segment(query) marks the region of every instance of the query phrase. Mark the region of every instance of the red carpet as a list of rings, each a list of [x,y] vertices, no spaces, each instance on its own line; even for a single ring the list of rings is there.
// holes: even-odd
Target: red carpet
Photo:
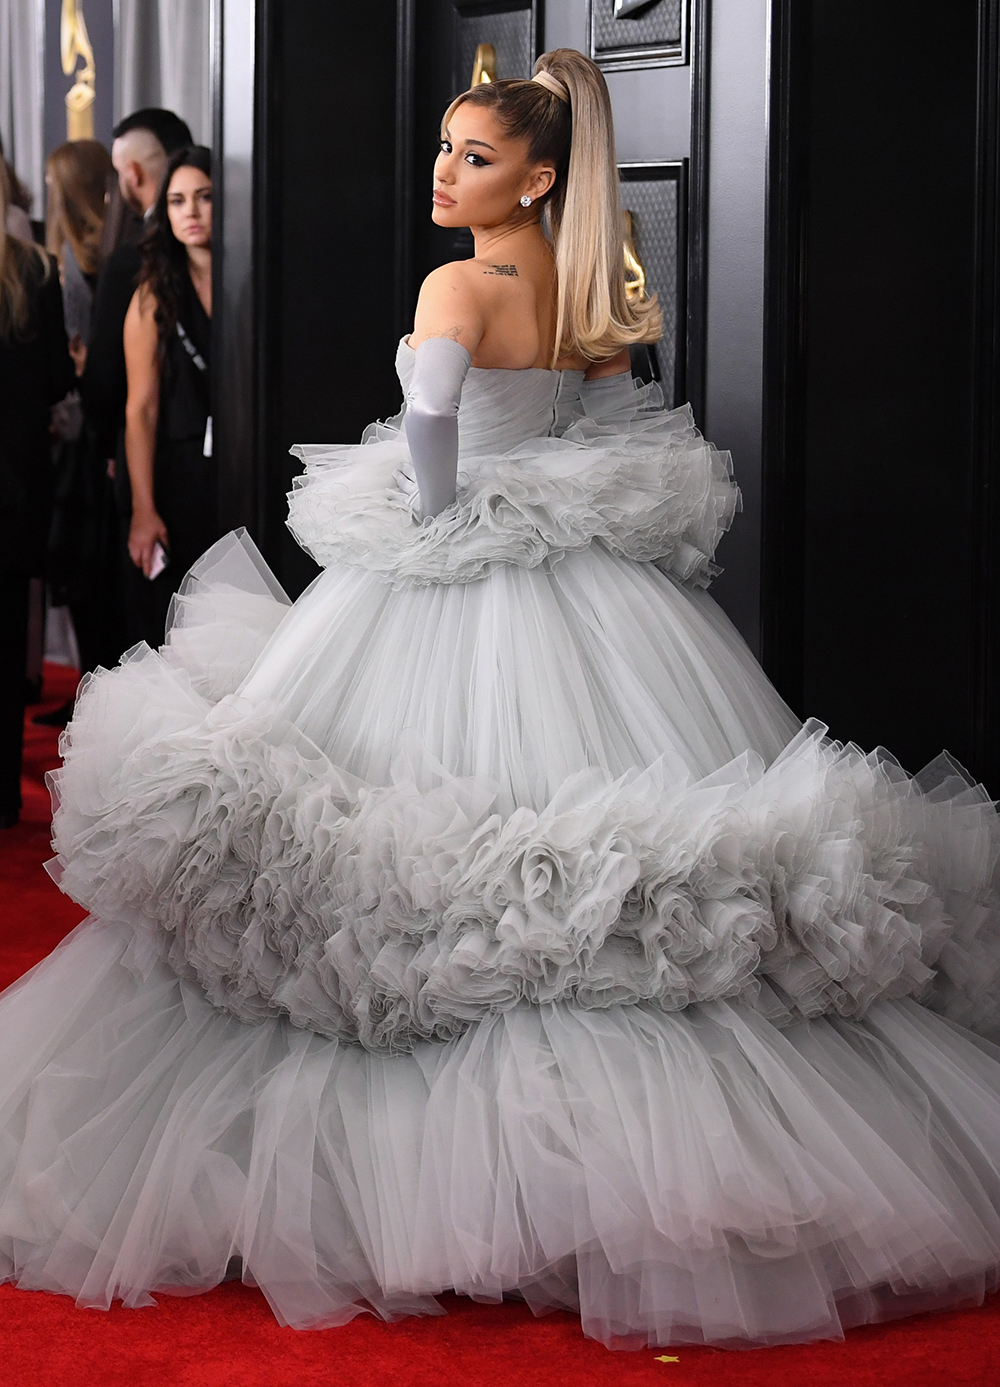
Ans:
[[[0,988],[4,988],[40,960],[83,918],[84,911],[57,890],[40,865],[52,855],[50,844],[50,803],[44,783],[44,773],[58,765],[58,730],[35,727],[30,718],[58,707],[72,695],[77,681],[75,673],[57,665],[45,665],[44,702],[27,708],[21,822],[12,829],[0,831]]]
[[[983,1308],[918,1318],[886,1326],[852,1331],[845,1342],[740,1352],[683,1348],[615,1353],[584,1339],[573,1316],[557,1313],[536,1321],[523,1305],[480,1306],[456,1297],[446,1297],[447,1316],[385,1325],[364,1314],[344,1328],[306,1333],[279,1328],[258,1291],[229,1283],[206,1295],[189,1298],[162,1297],[158,1309],[79,1311],[67,1298],[0,1287],[0,1387],[329,1387],[564,1387],[629,1387],[654,1383],[729,1387],[1000,1387],[1000,1296]],[[56,734],[28,726],[24,822],[0,836],[0,985],[5,985],[37,961],[80,919],[81,911],[59,893],[40,868],[48,854],[48,802],[41,777],[57,761]],[[67,671],[47,667],[45,708],[57,706],[73,687]]]

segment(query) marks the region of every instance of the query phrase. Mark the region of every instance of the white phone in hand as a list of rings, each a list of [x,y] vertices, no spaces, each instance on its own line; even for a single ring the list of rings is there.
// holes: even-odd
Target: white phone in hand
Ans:
[[[157,577],[165,570],[169,563],[169,556],[167,552],[160,541],[156,541],[153,548],[151,568],[147,578],[151,581]]]

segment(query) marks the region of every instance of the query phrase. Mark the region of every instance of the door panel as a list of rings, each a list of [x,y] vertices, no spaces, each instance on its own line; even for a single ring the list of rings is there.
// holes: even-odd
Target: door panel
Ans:
[[[684,63],[687,59],[688,5],[684,0],[598,0],[590,0],[590,55],[605,69],[625,69],[665,62]]]
[[[470,83],[478,45],[487,43],[493,46],[497,60],[497,79],[529,76],[535,57],[536,28],[534,7],[529,3],[494,11],[493,5],[483,14],[483,5],[456,5],[453,86],[456,93],[467,88]]]
[[[622,204],[631,219],[635,252],[645,276],[646,291],[657,295],[663,316],[663,338],[646,351],[633,353],[633,373],[642,378],[659,380],[668,406],[685,401],[686,354],[684,337],[686,282],[685,273],[685,207],[686,165],[682,162],[658,164],[619,165]]]
[[[614,111],[618,159],[625,163],[678,160],[689,157],[691,146],[691,70],[689,66],[605,72]]]

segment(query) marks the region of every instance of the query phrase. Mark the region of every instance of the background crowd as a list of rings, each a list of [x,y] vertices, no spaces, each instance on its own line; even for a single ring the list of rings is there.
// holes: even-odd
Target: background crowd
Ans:
[[[154,107],[138,111],[116,125],[111,151],[92,138],[63,143],[47,158],[45,222],[32,221],[31,197],[0,150],[0,828],[18,820],[25,704],[39,697],[45,613],[61,606],[70,611],[82,673],[112,664],[136,643],[162,644],[170,599],[194,559],[218,537],[211,441],[211,158],[177,114]],[[71,711],[69,704],[47,718],[64,724]]]

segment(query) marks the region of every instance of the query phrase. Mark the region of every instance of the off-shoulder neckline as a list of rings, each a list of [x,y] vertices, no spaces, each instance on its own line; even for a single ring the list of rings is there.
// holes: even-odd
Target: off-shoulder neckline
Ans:
[[[501,368],[497,367],[487,368],[470,366],[469,370],[485,373],[501,372],[505,374],[515,374],[538,373],[549,375],[563,376],[577,374],[583,376],[585,371],[575,368],[567,368],[559,369],[538,367],[520,368]],[[410,345],[407,334],[400,338],[400,346],[405,348],[415,356],[416,350]]]

